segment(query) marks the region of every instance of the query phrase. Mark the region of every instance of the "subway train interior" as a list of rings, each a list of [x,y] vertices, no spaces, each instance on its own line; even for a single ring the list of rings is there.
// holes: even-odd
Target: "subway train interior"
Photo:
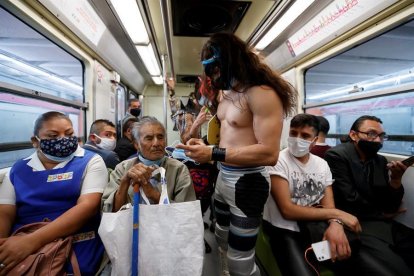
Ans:
[[[154,116],[166,126],[168,146],[180,140],[179,133],[174,129],[167,82],[171,78],[175,80],[175,97],[185,103],[195,88],[194,83],[203,72],[200,56],[202,47],[212,33],[231,32],[249,44],[264,62],[290,82],[298,93],[297,113],[307,113],[324,116],[330,123],[328,144],[334,146],[346,137],[353,121],[361,115],[374,115],[380,118],[389,137],[380,152],[389,160],[402,160],[414,154],[414,0],[165,0],[0,0],[0,116],[3,128],[0,137],[0,181],[14,163],[34,152],[31,140],[34,122],[41,113],[54,110],[67,114],[73,122],[76,135],[85,142],[91,123],[98,119],[107,119],[116,124],[125,116],[129,99],[138,98],[142,106],[142,115]],[[274,260],[265,236],[260,233],[256,248],[256,259],[263,275],[281,275]],[[414,220],[414,169],[408,168],[403,177],[406,198],[403,202],[408,211],[402,215],[401,221]],[[217,274],[216,259],[206,254],[204,276]],[[281,149],[287,146],[288,126],[289,118],[285,118],[281,141]],[[207,231],[209,242],[214,245],[214,235]]]

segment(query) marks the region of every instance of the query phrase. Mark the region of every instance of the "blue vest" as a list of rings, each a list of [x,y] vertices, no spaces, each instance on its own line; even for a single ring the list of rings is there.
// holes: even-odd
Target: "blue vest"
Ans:
[[[48,220],[52,221],[74,206],[80,196],[82,180],[82,176],[86,168],[88,163],[95,154],[91,152],[85,151],[84,157],[79,157],[75,156],[65,167],[61,168],[42,171],[35,171],[27,164],[30,160],[19,160],[13,166],[10,172],[10,179],[14,187],[16,198],[16,207],[17,211],[15,223],[13,226],[13,231],[22,226],[30,223]],[[97,232],[100,222],[100,213],[89,220],[87,224],[78,231],[74,236],[73,248],[77,257],[82,275],[94,275],[101,260],[104,248]]]

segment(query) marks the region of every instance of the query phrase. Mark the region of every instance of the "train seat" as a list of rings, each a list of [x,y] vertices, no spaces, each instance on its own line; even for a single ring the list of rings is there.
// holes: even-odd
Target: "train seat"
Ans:
[[[5,169],[0,169],[0,185],[2,184],[4,177],[6,174],[11,168],[3,168]]]
[[[260,268],[262,275],[275,276],[282,276],[277,264],[276,260],[273,255],[270,244],[268,235],[264,233],[262,227],[260,227],[258,236],[256,244],[256,262]],[[321,266],[320,276],[334,276],[334,273],[325,267]]]

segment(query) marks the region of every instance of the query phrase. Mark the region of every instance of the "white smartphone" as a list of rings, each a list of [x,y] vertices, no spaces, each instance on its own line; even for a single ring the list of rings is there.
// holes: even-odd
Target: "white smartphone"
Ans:
[[[324,261],[330,259],[331,259],[331,255],[330,251],[329,242],[326,240],[320,242],[311,244],[313,250],[318,261]]]

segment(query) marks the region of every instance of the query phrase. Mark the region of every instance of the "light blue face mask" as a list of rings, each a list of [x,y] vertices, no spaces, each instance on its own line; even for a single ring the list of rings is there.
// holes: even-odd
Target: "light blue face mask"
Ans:
[[[155,165],[160,166],[165,157],[163,157],[157,160],[149,160],[145,158],[140,154],[138,154],[138,157],[139,159],[144,165],[149,166]]]
[[[59,157],[47,154],[43,152],[42,152],[45,157],[50,160],[55,162],[59,163],[70,160],[73,158],[74,154],[70,155],[66,157]]]
[[[180,149],[172,147],[166,147],[165,150],[167,152],[168,156],[174,159],[176,159],[183,162],[184,163],[188,161],[190,161],[196,164],[198,164],[199,163],[185,155],[185,151],[182,149]]]
[[[208,100],[205,96],[201,96],[199,100],[198,99],[198,103],[200,106],[204,106],[208,101]]]

